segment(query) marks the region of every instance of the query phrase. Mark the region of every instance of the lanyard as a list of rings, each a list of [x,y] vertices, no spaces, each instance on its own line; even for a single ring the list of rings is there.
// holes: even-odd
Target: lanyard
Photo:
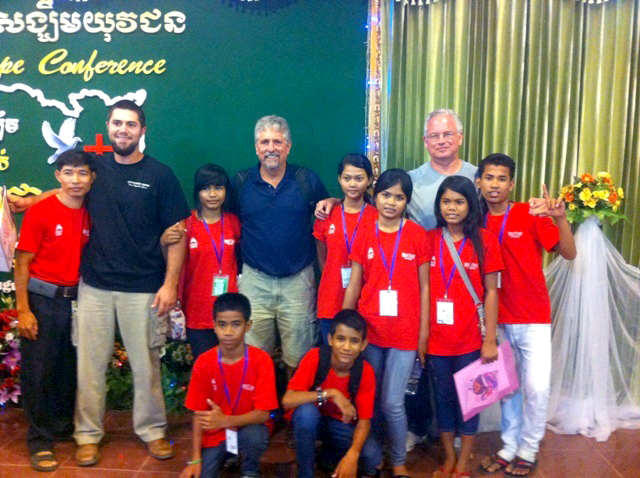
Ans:
[[[394,248],[391,261],[391,267],[389,267],[383,250],[380,243],[379,230],[378,225],[378,221],[376,221],[376,235],[378,242],[379,249],[384,266],[387,271],[389,279],[389,290],[391,290],[392,278],[395,265],[396,258],[404,221],[401,218],[400,226],[398,231]]]
[[[445,300],[448,294],[448,290],[457,267],[454,260],[454,263],[448,279],[448,281],[445,276],[445,272],[443,260],[443,239],[441,235],[440,244],[440,265],[442,277],[445,284]],[[458,250],[459,257],[466,243],[466,238],[465,236]]]
[[[504,214],[502,222],[498,239],[499,239],[499,244],[503,243],[502,242],[503,236],[506,226],[507,220],[510,210],[511,203],[508,203],[507,209],[505,214]],[[485,228],[487,225],[489,213],[487,213],[485,217]]]
[[[213,238],[206,220],[205,221],[203,217],[203,223],[206,231],[211,241],[219,266],[219,272],[222,273],[222,261],[224,250],[224,214],[221,214],[220,222],[221,226],[220,233],[220,248],[217,247]]]
[[[362,207],[355,227],[353,231],[352,237],[349,239],[347,231],[346,220],[345,216],[344,203],[342,206],[342,220],[344,236],[348,253],[350,254],[352,246],[356,236],[357,230],[361,221],[366,206],[366,202]]]
[[[221,358],[220,350],[218,347],[218,363],[222,379],[223,386],[225,394],[227,401],[232,408],[231,411],[231,415],[234,414],[240,399],[243,388],[245,382],[248,365],[248,348],[245,344],[244,353],[244,366],[242,379],[235,402],[232,407],[231,397],[229,389],[227,384],[222,365]]]

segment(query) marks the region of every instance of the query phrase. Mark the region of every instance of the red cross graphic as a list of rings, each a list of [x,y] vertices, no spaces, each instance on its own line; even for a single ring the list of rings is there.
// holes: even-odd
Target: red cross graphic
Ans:
[[[113,152],[113,147],[108,145],[106,147],[103,142],[103,134],[96,134],[95,140],[96,144],[92,146],[84,146],[84,151],[89,152],[94,152],[99,155],[103,155],[105,151],[106,152]]]

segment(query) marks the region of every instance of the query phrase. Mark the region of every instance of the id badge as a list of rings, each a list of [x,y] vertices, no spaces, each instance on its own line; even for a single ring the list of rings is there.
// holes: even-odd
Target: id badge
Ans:
[[[235,455],[238,455],[238,433],[236,429],[225,429],[226,443],[226,451]]]
[[[446,299],[438,299],[436,303],[437,320],[437,324],[446,325],[454,325],[454,304],[452,300]]]
[[[228,291],[229,277],[228,275],[214,275],[213,282],[212,296],[216,297],[222,295]]]
[[[497,275],[497,288],[501,288],[501,276],[502,272],[500,270]]]
[[[397,317],[398,313],[398,292],[395,290],[381,290],[379,295],[380,309],[380,315],[383,316]]]
[[[342,287],[346,289],[348,285],[350,280],[352,268],[350,267],[341,267],[341,271]]]

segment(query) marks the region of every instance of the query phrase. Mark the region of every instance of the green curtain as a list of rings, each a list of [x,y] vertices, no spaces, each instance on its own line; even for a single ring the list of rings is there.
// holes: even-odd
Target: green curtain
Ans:
[[[616,185],[625,189],[624,212],[630,221],[607,228],[607,234],[629,263],[640,264],[640,85],[638,80],[640,56],[640,3],[636,0],[620,0],[599,4],[582,3],[575,0],[445,0],[421,5],[406,1],[380,0],[381,52],[381,161],[383,167],[415,168],[429,158],[421,140],[425,113],[437,108],[454,108],[460,115],[466,128],[461,157],[475,164],[491,152],[505,152],[517,161],[515,199],[524,200],[541,194],[541,184],[546,183],[553,195],[582,172],[610,171]]]

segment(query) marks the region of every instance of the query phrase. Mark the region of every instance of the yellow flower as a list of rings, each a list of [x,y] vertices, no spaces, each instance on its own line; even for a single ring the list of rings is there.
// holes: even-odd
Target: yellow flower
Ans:
[[[573,211],[574,210],[576,209],[576,205],[574,203],[570,203],[569,205],[569,209]]]
[[[623,188],[619,187],[617,191],[618,193],[619,198],[624,198],[624,193]]]
[[[604,190],[598,190],[593,193],[593,194],[596,198],[604,200],[608,199],[609,195],[609,192]]]
[[[592,196],[591,198],[585,201],[583,201],[584,205],[591,208],[595,208],[596,206],[596,201]]]
[[[592,197],[592,193],[590,189],[588,188],[586,188],[582,190],[579,195],[579,198],[584,202],[588,200]]]
[[[580,182],[573,184],[572,187],[575,188],[579,188],[583,186],[583,183],[581,182]]]
[[[597,175],[598,178],[601,179],[610,179],[610,174],[607,172],[598,172]]]

